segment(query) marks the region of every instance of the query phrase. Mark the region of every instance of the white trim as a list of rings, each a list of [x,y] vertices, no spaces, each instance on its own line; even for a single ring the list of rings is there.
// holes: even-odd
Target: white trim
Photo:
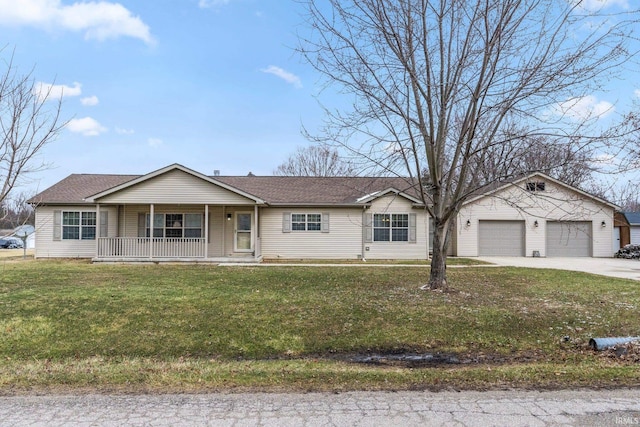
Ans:
[[[422,201],[403,192],[394,188],[389,188],[382,191],[375,192],[357,199],[357,203],[368,203],[374,200],[392,193],[396,195],[404,198],[411,201],[416,204],[422,205],[423,203]]]
[[[234,252],[245,253],[251,253],[254,249],[254,231],[253,218],[254,214],[250,211],[236,211],[234,217],[234,236],[233,240],[234,248]],[[249,231],[250,241],[250,249],[239,249],[237,244],[238,238],[238,219],[239,215],[250,215],[250,219],[249,223],[251,227]],[[243,231],[240,233],[245,233],[248,231]]]

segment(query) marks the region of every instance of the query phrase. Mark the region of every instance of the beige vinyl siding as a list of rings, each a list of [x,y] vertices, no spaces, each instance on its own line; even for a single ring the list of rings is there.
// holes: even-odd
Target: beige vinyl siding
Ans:
[[[263,257],[267,259],[300,259],[357,259],[362,253],[362,208],[331,208],[319,207],[317,208],[263,208],[260,212],[260,226]],[[324,233],[320,231],[299,231],[283,232],[283,216],[284,212],[306,214],[316,214],[329,213],[329,233]]]
[[[613,235],[613,208],[553,182],[547,180],[544,192],[529,192],[524,189],[524,182],[515,187],[508,187],[497,194],[481,198],[464,206],[458,215],[455,234],[457,255],[462,257],[479,256],[479,220],[525,221],[525,256],[532,256],[535,250],[542,256],[546,256],[547,221],[592,221],[592,253],[594,257],[612,257],[611,251]],[[600,227],[603,220],[607,226]],[[538,226],[534,225],[537,220]]]
[[[364,215],[381,214],[416,214],[416,242],[369,242],[365,243],[365,259],[427,259],[428,255],[428,216],[425,210],[413,208],[412,202],[400,196],[394,195],[388,195],[374,200],[369,208]]]
[[[100,203],[137,204],[151,203],[158,204],[241,204],[254,205],[254,201],[180,170],[173,170],[100,199]]]
[[[208,253],[209,257],[219,257],[224,256],[224,243],[223,241],[224,233],[227,229],[223,215],[223,207],[219,206],[209,206],[209,230]]]
[[[86,206],[41,206],[37,207],[35,217],[36,239],[35,258],[91,258],[95,256],[96,250],[96,240],[54,240],[54,211],[69,211],[96,212],[95,204]],[[108,230],[109,236],[115,236],[117,232],[117,208],[112,206],[100,206],[100,212],[108,212]],[[97,232],[99,229],[99,219],[97,225]]]

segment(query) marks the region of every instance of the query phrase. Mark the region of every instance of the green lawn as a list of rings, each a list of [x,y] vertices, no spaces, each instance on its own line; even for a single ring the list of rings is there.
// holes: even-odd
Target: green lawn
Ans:
[[[464,267],[448,270],[452,293],[443,293],[418,290],[427,280],[428,268],[377,267],[219,267],[204,265],[94,265],[77,261],[11,261],[0,264],[0,390],[6,393],[37,390],[199,391],[217,389],[282,390],[323,390],[441,388],[600,386],[640,385],[640,366],[628,359],[593,353],[587,346],[590,337],[640,335],[640,283],[571,272],[509,268]],[[355,354],[448,353],[462,363],[436,366],[415,366],[399,363],[359,364],[351,361]]]

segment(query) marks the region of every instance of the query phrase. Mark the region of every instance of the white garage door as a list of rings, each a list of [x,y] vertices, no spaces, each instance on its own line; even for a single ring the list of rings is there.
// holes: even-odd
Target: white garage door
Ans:
[[[547,257],[588,257],[592,256],[592,222],[547,222]]]
[[[524,221],[479,221],[479,256],[525,256],[525,225]]]

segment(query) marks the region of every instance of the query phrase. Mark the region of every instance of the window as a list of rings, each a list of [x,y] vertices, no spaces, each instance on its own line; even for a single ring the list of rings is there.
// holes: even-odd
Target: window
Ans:
[[[527,191],[533,192],[540,191],[545,191],[545,182],[544,182],[538,181],[540,182],[528,182],[526,183],[526,187]]]
[[[390,241],[394,241],[409,242],[409,214],[373,214],[373,241],[377,242]]]
[[[322,225],[322,214],[291,214],[291,229],[294,231],[321,231]]]
[[[198,238],[202,237],[202,214],[168,214],[154,214],[153,229],[153,237],[160,238]],[[150,215],[146,213],[146,237],[150,237]]]
[[[62,211],[62,240],[95,240],[96,236],[96,212],[91,212],[67,211]]]

